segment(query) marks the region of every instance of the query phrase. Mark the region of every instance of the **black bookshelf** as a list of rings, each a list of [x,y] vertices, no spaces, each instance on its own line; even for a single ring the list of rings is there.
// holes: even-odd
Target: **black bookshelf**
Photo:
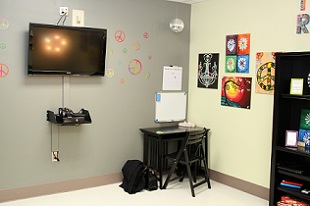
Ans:
[[[299,131],[301,109],[310,109],[310,88],[308,82],[308,78],[310,71],[310,52],[290,52],[288,53],[276,53],[275,85],[273,120],[272,145],[271,174],[270,181],[270,195],[269,206],[276,206],[278,201],[280,201],[282,196],[289,196],[305,202],[310,203],[310,195],[308,195],[301,193],[301,189],[305,188],[310,189],[310,152],[303,147],[291,148],[285,146],[285,134],[287,130],[294,130]],[[303,78],[303,91],[302,95],[290,95],[290,83],[292,78]],[[300,190],[294,190],[280,186],[281,180],[287,179],[292,181],[301,182],[303,185]]]

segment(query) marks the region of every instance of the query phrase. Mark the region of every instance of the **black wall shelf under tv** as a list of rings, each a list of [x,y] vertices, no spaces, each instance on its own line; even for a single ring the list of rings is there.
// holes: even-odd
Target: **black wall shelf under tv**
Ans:
[[[92,121],[90,115],[88,111],[84,109],[82,109],[77,113],[73,113],[70,109],[70,112],[68,113],[63,113],[64,108],[59,108],[59,114],[56,114],[52,111],[47,110],[47,121],[62,126],[76,126],[82,124],[90,124]]]

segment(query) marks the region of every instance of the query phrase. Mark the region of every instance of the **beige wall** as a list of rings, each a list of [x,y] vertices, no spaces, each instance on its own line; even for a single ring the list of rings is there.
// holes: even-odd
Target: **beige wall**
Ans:
[[[310,7],[303,12],[300,11],[299,6],[300,1],[282,0],[264,0],[260,1],[248,0],[236,0],[232,1],[222,0],[209,0],[204,3],[200,3],[192,5],[191,24],[190,57],[189,94],[189,110],[188,114],[189,120],[199,125],[211,128],[210,147],[210,168],[216,171],[265,187],[269,187],[271,149],[272,135],[273,95],[255,93],[255,58],[256,52],[298,51],[305,51],[310,49],[309,44],[310,34],[296,34],[296,18],[298,14],[310,13]],[[241,34],[244,33],[251,33],[250,70],[249,74],[231,74],[225,73],[225,36],[231,34]],[[251,110],[221,106],[221,80],[223,76],[237,76],[252,77]],[[220,53],[219,70],[219,86],[218,90],[197,88],[198,53]]]

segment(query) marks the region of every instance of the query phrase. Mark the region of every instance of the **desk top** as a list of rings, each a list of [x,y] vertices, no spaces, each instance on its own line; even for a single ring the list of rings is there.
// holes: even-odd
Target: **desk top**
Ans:
[[[160,127],[144,128],[140,128],[141,131],[145,133],[147,133],[159,135],[171,134],[182,133],[198,131],[201,131],[205,128],[199,127],[183,127],[175,126],[173,127]]]

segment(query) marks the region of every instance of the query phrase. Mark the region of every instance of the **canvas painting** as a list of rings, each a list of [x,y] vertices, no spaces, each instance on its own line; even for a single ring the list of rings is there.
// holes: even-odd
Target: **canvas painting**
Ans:
[[[249,55],[240,55],[242,56],[238,56],[237,61],[237,73],[249,73]]]
[[[305,143],[310,143],[310,110],[306,109],[302,109],[300,119],[300,126],[298,138],[298,145],[301,146],[305,146]]]
[[[225,72],[230,73],[249,73],[249,68],[250,70],[249,64],[250,44],[250,35],[251,34],[248,33],[244,34],[226,35],[226,59]]]
[[[226,106],[240,108],[250,109],[251,95],[251,86],[252,78],[242,77],[224,77],[223,76],[222,81],[222,82],[221,105]]]
[[[237,53],[237,47],[238,35],[227,35],[226,38],[226,55],[236,55]]]
[[[198,77],[197,86],[200,88],[207,88],[218,89],[218,85],[219,67],[218,69],[219,63],[219,54],[217,53],[213,54],[209,53],[204,53],[206,54],[199,54],[198,65]]]
[[[236,73],[237,57],[238,56],[226,56],[226,60],[225,71],[228,73]]]
[[[270,94],[272,95],[274,94],[275,76],[275,52],[257,52],[256,55],[256,80],[255,89],[256,93],[266,94]]]
[[[250,54],[250,34],[248,33],[246,34],[238,34],[238,41],[237,54],[240,55],[245,55]]]

